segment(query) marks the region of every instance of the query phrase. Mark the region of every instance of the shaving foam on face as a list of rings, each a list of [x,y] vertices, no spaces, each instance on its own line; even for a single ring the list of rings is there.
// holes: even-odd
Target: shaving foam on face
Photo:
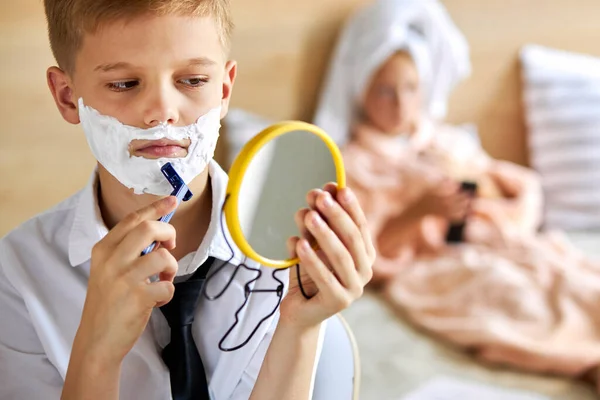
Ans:
[[[194,124],[181,127],[177,127],[164,123],[148,129],[144,129],[125,125],[113,117],[102,115],[96,110],[84,104],[83,99],[79,98],[78,103],[80,120],[89,145],[97,161],[123,185],[133,190],[135,194],[150,194],[164,196],[171,194],[172,188],[161,172],[161,168],[166,162],[170,162],[187,185],[197,176],[204,171],[210,161],[213,157],[219,135],[221,107],[214,108],[198,118]],[[179,140],[190,139],[187,156],[183,158],[169,158],[149,159],[130,155],[129,147],[132,140]]]

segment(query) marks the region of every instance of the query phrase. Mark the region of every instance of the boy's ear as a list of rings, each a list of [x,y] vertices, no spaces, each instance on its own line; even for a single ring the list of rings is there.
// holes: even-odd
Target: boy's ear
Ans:
[[[224,118],[228,111],[229,106],[232,93],[233,87],[237,73],[237,63],[231,60],[226,63],[225,68],[225,76],[223,82],[223,96],[221,102],[221,118]]]
[[[71,86],[72,85],[66,73],[57,67],[50,67],[47,71],[47,82],[58,109],[64,119],[71,124],[76,124],[80,123],[77,105],[73,101],[73,90]]]

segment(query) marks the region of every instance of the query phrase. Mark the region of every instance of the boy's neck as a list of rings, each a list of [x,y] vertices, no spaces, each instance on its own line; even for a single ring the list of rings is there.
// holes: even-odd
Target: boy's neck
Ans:
[[[188,185],[194,196],[189,201],[180,203],[170,223],[175,227],[177,234],[176,248],[170,251],[178,260],[199,247],[209,227],[212,211],[212,188],[207,168]],[[158,200],[159,196],[133,194],[131,190],[124,186],[105,169],[98,164],[98,202],[102,217],[108,229],[111,229],[126,216]]]

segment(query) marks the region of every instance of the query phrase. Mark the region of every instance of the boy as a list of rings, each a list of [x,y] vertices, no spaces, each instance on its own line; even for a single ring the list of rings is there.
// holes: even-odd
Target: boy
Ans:
[[[71,124],[81,123],[98,165],[87,188],[53,209],[25,223],[0,241],[0,370],[0,398],[5,399],[247,399],[305,399],[309,397],[321,323],[359,297],[370,278],[374,252],[360,207],[349,189],[336,191],[334,185],[307,194],[309,209],[300,210],[296,216],[303,238],[290,238],[290,253],[300,256],[304,283],[312,296],[310,300],[303,298],[294,274],[290,274],[288,290],[277,314],[265,323],[245,348],[231,352],[220,352],[218,346],[244,296],[244,284],[250,279],[241,272],[222,298],[213,302],[200,302],[187,322],[176,325],[164,306],[179,307],[185,300],[177,296],[210,268],[210,259],[227,260],[231,254],[219,223],[227,177],[212,159],[220,120],[226,114],[237,70],[235,62],[226,60],[232,27],[228,0],[45,0],[51,45],[59,66],[48,69],[48,84],[62,117]],[[175,209],[176,202],[161,179],[157,159],[172,161],[195,196],[178,207],[170,225],[156,220]],[[259,296],[250,299],[240,324],[254,327],[265,314],[266,306]],[[141,252],[152,242],[160,243],[154,251],[141,257]],[[314,238],[321,250],[316,254],[307,243]],[[161,280],[151,283],[149,277],[158,274]]]

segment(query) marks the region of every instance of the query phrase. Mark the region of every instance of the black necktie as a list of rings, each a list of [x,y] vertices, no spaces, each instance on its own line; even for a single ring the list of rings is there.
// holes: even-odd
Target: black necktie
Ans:
[[[210,400],[206,376],[203,364],[192,335],[192,324],[194,320],[194,314],[200,298],[206,274],[214,259],[210,257],[205,263],[199,267],[189,280],[176,283],[173,299],[167,304],[160,308],[171,329],[171,342],[163,349],[162,357],[170,372],[171,389],[173,400]]]

